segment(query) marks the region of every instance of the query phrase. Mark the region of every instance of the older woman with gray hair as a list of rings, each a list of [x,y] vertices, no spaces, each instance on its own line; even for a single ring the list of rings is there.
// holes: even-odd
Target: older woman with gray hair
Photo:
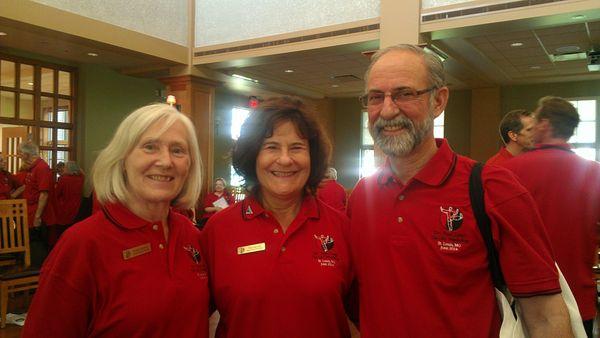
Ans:
[[[201,163],[195,131],[191,121],[175,109],[165,104],[154,104],[136,110],[124,119],[108,146],[99,154],[93,169],[93,183],[102,211],[68,229],[52,252],[42,269],[39,288],[33,300],[22,337],[129,337],[208,337],[208,303],[209,299],[207,275],[203,260],[200,256],[199,232],[190,221],[178,213],[172,212],[171,207],[192,208],[198,198],[201,184]]]

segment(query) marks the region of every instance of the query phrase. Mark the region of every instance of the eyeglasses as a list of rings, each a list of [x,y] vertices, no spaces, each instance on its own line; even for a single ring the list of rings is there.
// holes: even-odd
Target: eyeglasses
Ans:
[[[406,87],[395,90],[389,94],[393,102],[397,105],[406,102],[418,99],[418,97],[422,95],[437,89],[437,86],[433,86],[426,89],[420,90],[416,90],[410,87]],[[388,94],[381,92],[370,92],[359,97],[360,102],[364,108],[378,106],[384,102],[385,98]]]

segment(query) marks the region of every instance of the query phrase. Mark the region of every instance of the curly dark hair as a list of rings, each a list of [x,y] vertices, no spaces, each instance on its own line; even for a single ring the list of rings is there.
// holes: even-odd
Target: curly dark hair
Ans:
[[[272,136],[275,126],[280,123],[288,121],[292,123],[301,137],[307,139],[309,146],[310,162],[310,173],[304,189],[309,193],[314,194],[328,166],[331,147],[328,138],[315,118],[315,112],[310,110],[304,102],[298,98],[286,96],[269,98],[263,102],[256,111],[252,112],[242,126],[240,135],[232,150],[232,164],[237,173],[244,178],[244,185],[251,195],[256,195],[260,187],[257,177],[256,168],[256,161],[264,140]]]

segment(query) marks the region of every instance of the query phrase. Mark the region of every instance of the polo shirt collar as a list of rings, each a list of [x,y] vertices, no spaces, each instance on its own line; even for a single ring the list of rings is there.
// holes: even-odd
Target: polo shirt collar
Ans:
[[[515,156],[513,155],[508,151],[506,147],[502,147],[500,151],[501,155],[506,158],[511,158]]]
[[[160,224],[163,222],[159,221],[152,222],[144,219],[136,215],[130,210],[121,203],[108,203],[104,205],[102,210],[107,218],[115,225],[127,229],[137,229],[149,226],[153,224]],[[171,214],[170,210],[168,219],[170,220]]]
[[[550,144],[542,143],[537,145],[536,144],[536,149],[547,149],[552,148],[570,151],[572,151],[572,146],[567,143],[556,143]]]
[[[438,150],[434,155],[418,173],[411,180],[417,180],[425,184],[432,186],[437,186],[442,184],[450,175],[455,166],[457,156],[450,147],[446,139],[435,139]],[[391,163],[388,157],[378,177],[378,182],[381,184],[386,184],[395,181],[395,176],[391,168]]]
[[[242,217],[246,220],[250,220],[268,212],[263,207],[254,196],[249,196],[242,201]],[[311,194],[306,194],[302,202],[298,215],[306,215],[307,218],[319,218],[319,212],[316,200]]]

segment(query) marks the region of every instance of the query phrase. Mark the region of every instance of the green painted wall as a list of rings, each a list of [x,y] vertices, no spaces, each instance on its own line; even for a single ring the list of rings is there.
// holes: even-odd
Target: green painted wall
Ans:
[[[444,133],[446,138],[454,151],[460,154],[469,156],[470,150],[470,135],[471,95],[471,90],[451,90],[448,102],[445,111]]]
[[[215,126],[214,155],[214,177],[224,177],[229,184],[231,173],[230,167],[231,165],[230,152],[233,142],[230,135],[231,121],[232,116],[231,111],[234,107],[247,107],[248,100],[247,96],[234,93],[223,87],[218,87],[215,92]]]
[[[357,182],[359,177],[360,161],[361,133],[361,117],[362,107],[355,97],[350,98],[334,99],[335,125],[334,139],[335,139],[333,158],[333,164],[338,173],[338,181],[347,189],[352,189]]]

